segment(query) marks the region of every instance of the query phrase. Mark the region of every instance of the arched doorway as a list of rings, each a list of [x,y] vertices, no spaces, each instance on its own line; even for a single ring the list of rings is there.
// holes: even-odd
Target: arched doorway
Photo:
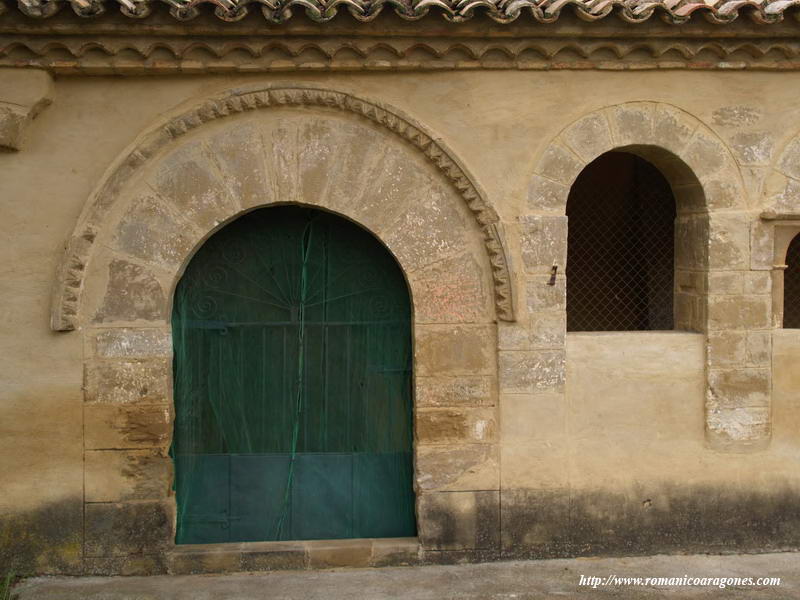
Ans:
[[[299,206],[260,208],[232,222],[211,237],[193,257],[176,289],[172,318],[174,354],[174,389],[176,416],[172,452],[176,466],[177,543],[190,543],[413,536],[416,532],[412,483],[411,306],[407,285],[399,266],[383,245],[364,229],[334,214]]]

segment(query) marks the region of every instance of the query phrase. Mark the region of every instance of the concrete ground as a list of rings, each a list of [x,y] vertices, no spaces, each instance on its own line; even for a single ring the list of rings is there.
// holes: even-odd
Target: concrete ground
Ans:
[[[418,600],[523,600],[543,598],[599,598],[648,599],[652,598],[701,599],[717,598],[759,600],[800,598],[800,553],[713,556],[699,555],[622,558],[595,558],[509,562],[467,565],[332,570],[328,571],[286,571],[256,574],[132,577],[37,578],[26,580],[15,590],[20,600],[220,600],[278,599],[283,600],[371,600],[400,598]],[[781,577],[781,585],[768,587],[700,587],[599,585],[596,589],[579,585],[580,575],[604,578],[609,576],[626,577]]]

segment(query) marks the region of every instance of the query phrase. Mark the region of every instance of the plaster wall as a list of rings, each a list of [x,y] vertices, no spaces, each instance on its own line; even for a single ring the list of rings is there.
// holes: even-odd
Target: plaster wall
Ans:
[[[733,286],[769,302],[769,281],[762,263],[748,276],[752,249],[758,249],[759,213],[777,201],[799,203],[786,194],[786,150],[800,131],[800,74],[757,72],[464,72],[364,73],[127,78],[67,77],[55,79],[53,103],[31,122],[21,151],[0,153],[0,249],[4,257],[0,289],[0,481],[0,549],[4,560],[38,572],[79,572],[85,569],[84,356],[88,351],[79,332],[53,332],[49,328],[50,295],[60,258],[90,194],[115,159],[154,123],[204,98],[244,84],[312,83],[378,100],[401,110],[433,130],[462,161],[498,213],[506,233],[520,328],[532,327],[531,297],[523,266],[522,217],[531,213],[530,180],[548,145],[569,124],[591,112],[631,101],[661,102],[685,111],[717,135],[734,158],[743,191],[734,242],[745,252],[745,268],[738,267]],[[476,537],[488,556],[503,550],[517,554],[551,555],[631,550],[796,546],[800,539],[796,511],[800,474],[799,386],[792,368],[800,358],[800,347],[789,333],[777,332],[773,348],[768,336],[732,335],[724,350],[768,374],[768,387],[774,387],[771,443],[741,453],[709,449],[703,437],[707,341],[703,334],[567,335],[565,380],[541,384],[504,378],[501,358],[497,434],[499,452],[470,471],[463,486],[443,493],[499,490],[500,502],[487,534],[478,522],[455,532],[436,522],[428,529],[450,560],[476,552]],[[500,323],[498,334],[502,348],[520,348],[518,327]],[[548,339],[553,347],[563,346],[563,324],[554,315]],[[517,373],[548,368],[521,356]],[[92,563],[99,572],[123,571],[112,559]],[[143,559],[134,570],[159,569],[158,563]],[[141,515],[138,526],[149,528],[148,515]],[[106,534],[118,535],[112,518]],[[456,468],[445,460],[436,469]]]

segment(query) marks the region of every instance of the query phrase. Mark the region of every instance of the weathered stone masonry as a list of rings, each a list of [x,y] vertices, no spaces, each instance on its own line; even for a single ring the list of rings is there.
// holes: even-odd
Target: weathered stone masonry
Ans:
[[[99,573],[201,572],[413,563],[626,552],[795,548],[800,544],[800,393],[793,365],[800,359],[800,336],[781,327],[782,271],[789,241],[800,231],[800,105],[797,101],[795,12],[768,2],[740,16],[728,4],[618,5],[616,17],[588,24],[543,4],[513,14],[490,2],[493,24],[449,4],[441,10],[458,23],[444,26],[410,5],[353,8],[362,25],[320,4],[309,20],[263,3],[268,30],[254,4],[217,5],[213,15],[200,4],[130,3],[118,15],[104,2],[70,4],[81,20],[62,2],[24,2],[0,15],[0,165],[4,218],[8,319],[0,313],[0,339],[9,358],[0,400],[0,470],[10,484],[0,503],[0,560],[36,572]],[[238,544],[232,547],[176,547],[173,463],[168,454],[173,432],[171,310],[173,290],[192,254],[219,228],[256,207],[288,202],[316,206],[353,219],[386,244],[407,276],[414,309],[415,485],[419,539]],[[670,183],[676,201],[675,332],[566,333],[567,197],[576,178],[593,159],[614,149],[634,153],[656,166]],[[580,4],[579,16],[598,20],[608,14]],[[697,10],[727,25],[711,25],[689,15]],[[755,29],[748,19],[782,22]]]

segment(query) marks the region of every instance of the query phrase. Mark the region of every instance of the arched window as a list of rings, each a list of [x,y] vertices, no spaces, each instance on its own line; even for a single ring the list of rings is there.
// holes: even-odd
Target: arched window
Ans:
[[[784,328],[800,329],[800,233],[792,241],[788,248],[785,263],[787,267],[784,273],[783,325]]]
[[[674,226],[677,210],[670,186],[655,166],[637,156],[624,152],[610,152],[601,156],[586,167],[572,187],[567,202],[568,230],[567,283],[567,331],[601,331],[666,330],[674,328],[673,302],[674,296]]]
[[[355,224],[332,214],[296,205],[258,209],[234,221],[212,236],[193,257],[175,291],[173,315],[175,426],[172,453],[176,466],[177,543],[195,543],[416,536],[412,482],[411,307],[407,284],[395,259],[372,235]]]

